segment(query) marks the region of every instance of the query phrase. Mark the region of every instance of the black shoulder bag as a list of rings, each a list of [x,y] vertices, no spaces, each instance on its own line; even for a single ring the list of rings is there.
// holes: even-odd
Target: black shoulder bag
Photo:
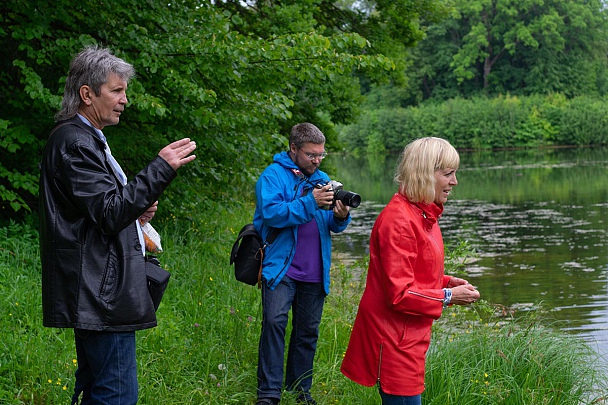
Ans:
[[[256,285],[261,288],[262,267],[265,248],[273,242],[283,228],[274,228],[265,243],[255,228],[251,223],[244,226],[239,233],[237,239],[234,243],[231,251],[230,260],[230,264],[235,266],[235,276],[237,280],[250,285]]]

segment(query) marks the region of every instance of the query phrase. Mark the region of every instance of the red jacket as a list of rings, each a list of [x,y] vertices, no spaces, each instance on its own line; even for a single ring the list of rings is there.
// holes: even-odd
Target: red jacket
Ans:
[[[388,394],[404,396],[419,395],[424,389],[425,357],[429,346],[432,322],[441,316],[444,296],[443,288],[447,285],[450,277],[444,275],[444,246],[437,220],[443,210],[443,205],[408,202],[407,197],[396,193],[375,221],[370,242],[370,260],[365,289],[361,300],[348,347],[341,368],[343,375],[358,383],[368,387],[380,382],[383,391]]]

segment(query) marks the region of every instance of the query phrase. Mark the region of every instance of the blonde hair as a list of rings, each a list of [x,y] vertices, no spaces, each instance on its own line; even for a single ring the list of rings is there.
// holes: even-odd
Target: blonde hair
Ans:
[[[459,155],[455,148],[447,141],[443,139],[435,137],[425,137],[410,142],[404,149],[394,177],[394,181],[399,187],[399,192],[407,197],[411,202],[421,202],[430,203],[434,201],[435,197],[435,179],[434,175],[435,171],[449,168],[458,169],[460,161]]]

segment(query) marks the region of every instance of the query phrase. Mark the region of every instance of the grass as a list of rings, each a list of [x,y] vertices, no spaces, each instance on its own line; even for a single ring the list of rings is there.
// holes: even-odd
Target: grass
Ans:
[[[217,207],[215,211],[197,214],[187,220],[170,217],[155,219],[155,226],[163,237],[162,263],[173,275],[158,313],[159,327],[137,333],[138,366],[141,404],[254,404],[256,395],[256,369],[261,310],[258,289],[235,281],[228,257],[231,245],[242,225],[250,221],[253,206],[235,208]],[[493,306],[477,304],[473,309],[450,308],[436,325],[427,367],[427,389],[423,396],[423,404],[548,404],[573,405],[603,403],[601,397],[606,391],[606,374],[584,341],[543,326],[539,319],[509,322],[492,318]],[[0,404],[69,404],[76,366],[72,331],[42,328],[39,251],[36,229],[26,224],[9,224],[0,230]],[[313,394],[320,404],[380,404],[376,388],[361,387],[342,376],[339,369],[365,281],[354,276],[353,267],[366,268],[364,261],[348,267],[335,262],[332,291],[326,304],[315,366]],[[295,405],[295,399],[286,392],[282,404]]]

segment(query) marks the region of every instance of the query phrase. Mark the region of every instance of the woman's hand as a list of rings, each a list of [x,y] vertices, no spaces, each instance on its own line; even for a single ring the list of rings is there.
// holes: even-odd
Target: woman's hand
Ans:
[[[452,297],[450,303],[456,305],[468,305],[475,302],[480,298],[480,294],[475,287],[470,284],[466,283],[455,287],[451,287]]]

